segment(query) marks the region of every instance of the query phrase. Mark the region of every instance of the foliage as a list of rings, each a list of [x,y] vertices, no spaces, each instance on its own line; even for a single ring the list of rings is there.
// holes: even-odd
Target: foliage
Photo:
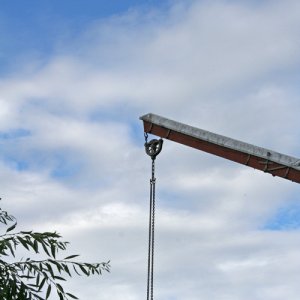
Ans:
[[[27,231],[13,232],[17,225],[16,219],[0,208],[0,223],[7,227],[5,234],[0,235],[0,299],[7,300],[39,300],[48,299],[53,290],[55,291],[59,300],[74,299],[79,299],[72,294],[65,291],[61,282],[67,280],[63,277],[70,277],[74,274],[88,276],[96,274],[101,275],[103,271],[110,272],[110,267],[109,262],[105,263],[83,263],[72,260],[80,255],[74,255],[68,256],[62,259],[57,259],[58,252],[66,250],[68,242],[61,241],[61,236],[56,232],[42,232]],[[19,247],[24,248],[36,256],[40,257],[44,253],[45,259],[38,260],[29,258],[14,261],[16,258],[16,251]]]

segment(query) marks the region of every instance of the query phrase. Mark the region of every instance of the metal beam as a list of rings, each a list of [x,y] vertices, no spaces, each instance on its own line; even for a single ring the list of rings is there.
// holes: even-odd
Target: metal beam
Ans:
[[[143,121],[144,127],[144,132],[152,134],[182,144],[216,155],[235,162],[249,166],[267,173],[287,179],[295,182],[300,183],[300,159],[246,143],[191,126],[184,124],[150,113],[139,118]]]

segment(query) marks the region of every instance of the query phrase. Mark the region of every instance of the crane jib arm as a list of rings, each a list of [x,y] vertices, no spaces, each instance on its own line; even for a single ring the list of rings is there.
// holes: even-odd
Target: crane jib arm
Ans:
[[[300,159],[246,143],[207,131],[184,124],[150,113],[140,117],[144,125],[144,132],[153,134],[154,135],[210,153],[227,159],[262,171],[277,176],[299,183],[300,183]]]

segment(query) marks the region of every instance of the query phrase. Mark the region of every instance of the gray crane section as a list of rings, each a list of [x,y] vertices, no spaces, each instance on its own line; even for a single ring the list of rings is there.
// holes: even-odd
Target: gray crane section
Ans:
[[[226,148],[265,159],[300,171],[300,159],[298,158],[287,155],[267,149],[224,136],[191,126],[172,120],[163,117],[155,114],[149,113],[139,118],[143,121],[147,122],[178,133],[181,133],[187,136]]]

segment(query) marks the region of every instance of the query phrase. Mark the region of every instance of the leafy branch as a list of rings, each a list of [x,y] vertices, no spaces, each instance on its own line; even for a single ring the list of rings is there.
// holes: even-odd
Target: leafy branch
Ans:
[[[16,219],[0,208],[0,222],[6,226],[13,221],[13,224],[7,228],[4,234],[0,235],[0,299],[7,300],[39,300],[48,299],[53,290],[56,290],[57,295],[60,300],[79,299],[74,295],[65,291],[61,283],[66,280],[64,276],[72,277],[73,273],[86,276],[95,275],[100,275],[104,272],[110,272],[110,262],[94,263],[77,262],[72,260],[80,255],[71,255],[61,259],[57,259],[57,256],[60,251],[65,251],[69,242],[61,241],[61,235],[56,232],[43,232],[23,231],[12,233],[17,225]],[[36,260],[30,258],[22,259],[16,262],[6,262],[3,257],[15,257],[17,249],[20,246],[28,251],[38,255],[42,253],[47,257],[46,259]]]

